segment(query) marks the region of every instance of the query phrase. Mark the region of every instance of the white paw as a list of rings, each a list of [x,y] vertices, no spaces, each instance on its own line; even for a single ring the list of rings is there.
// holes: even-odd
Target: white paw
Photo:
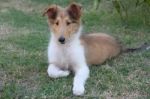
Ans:
[[[49,77],[53,78],[64,77],[69,75],[70,73],[71,72],[67,70],[63,71],[65,70],[61,70],[58,68],[53,66],[49,66],[47,70],[47,72],[49,76]]]
[[[64,76],[68,76],[70,73],[70,71],[65,70],[67,71],[62,71],[62,74],[60,75]]]
[[[73,94],[77,96],[82,96],[84,94],[84,90],[85,90],[84,86],[77,86],[75,87],[74,85],[73,90]]]
[[[47,72],[49,77],[53,78],[57,78],[57,75],[53,72],[51,72],[48,68]]]

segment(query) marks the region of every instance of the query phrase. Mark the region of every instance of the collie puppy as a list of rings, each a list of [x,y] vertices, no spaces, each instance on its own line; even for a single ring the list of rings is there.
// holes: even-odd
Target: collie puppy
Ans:
[[[75,76],[73,82],[73,94],[78,96],[83,95],[85,91],[85,87],[84,86],[86,81],[89,76],[89,69],[88,65],[95,64],[100,64],[104,62],[105,60],[113,57],[118,55],[121,51],[121,48],[119,44],[112,36],[106,34],[100,33],[95,33],[82,35],[81,33],[82,29],[81,18],[82,13],[82,9],[80,5],[76,3],[71,4],[65,8],[63,8],[57,5],[50,5],[46,10],[44,13],[48,18],[48,23],[50,28],[51,34],[50,41],[48,47],[48,59],[49,65],[47,71],[49,76],[53,78],[63,77],[69,75],[71,70],[73,72]]]

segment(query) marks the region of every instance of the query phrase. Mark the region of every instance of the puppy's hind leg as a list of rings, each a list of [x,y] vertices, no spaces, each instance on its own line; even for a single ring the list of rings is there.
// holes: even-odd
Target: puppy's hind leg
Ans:
[[[53,64],[50,64],[48,67],[47,71],[49,76],[53,78],[64,77],[69,75],[71,73],[67,70],[62,70],[58,68],[58,67]]]

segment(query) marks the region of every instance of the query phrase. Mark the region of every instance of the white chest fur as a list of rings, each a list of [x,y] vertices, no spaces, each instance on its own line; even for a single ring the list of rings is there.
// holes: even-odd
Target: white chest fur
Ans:
[[[71,68],[68,66],[76,66],[76,64],[85,62],[84,49],[82,45],[81,46],[80,41],[79,39],[75,39],[75,40],[67,44],[57,44],[59,43],[55,41],[57,40],[53,40],[55,39],[52,37],[48,47],[48,57],[49,63],[54,63],[58,65],[58,67],[65,69]]]

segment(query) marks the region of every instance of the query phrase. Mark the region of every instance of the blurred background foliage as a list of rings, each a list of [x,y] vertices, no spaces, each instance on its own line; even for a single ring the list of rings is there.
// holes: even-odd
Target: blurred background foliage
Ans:
[[[131,27],[132,29],[135,28],[135,30],[139,28],[143,27],[146,28],[147,32],[149,32],[150,22],[150,0],[31,0],[39,3],[43,3],[48,5],[51,4],[57,4],[63,6],[65,6],[71,3],[72,2],[77,2],[82,4],[84,11],[86,16],[88,16],[88,14],[93,14],[93,18],[92,19],[97,16],[101,19],[109,21],[108,23],[111,23],[112,21],[112,24],[118,23],[126,28],[128,27],[129,28]],[[86,18],[83,18],[83,21],[86,21]],[[49,2],[49,4],[46,3]]]
[[[130,19],[135,18],[137,18],[137,21],[139,18],[139,21],[142,21],[142,24],[149,25],[150,25],[150,0],[93,0],[93,11],[97,11],[101,9],[99,8],[103,5],[108,5],[105,7],[109,7],[107,8],[104,7],[104,10],[107,9],[112,13],[113,13],[113,10],[117,11],[117,12],[120,16],[120,18],[123,23],[123,24],[127,25],[130,20]]]

